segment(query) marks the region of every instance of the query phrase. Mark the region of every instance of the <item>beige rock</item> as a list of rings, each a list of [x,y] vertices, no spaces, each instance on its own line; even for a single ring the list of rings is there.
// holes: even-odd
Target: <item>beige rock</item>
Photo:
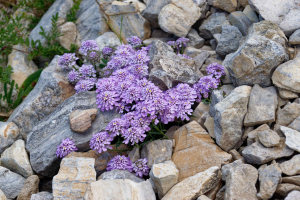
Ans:
[[[277,124],[274,124],[273,130],[281,137],[285,137],[284,133],[282,132],[280,128],[281,126]]]
[[[224,200],[225,196],[225,194],[226,186],[223,186],[218,192],[216,196],[216,199],[214,200]]]
[[[197,106],[192,115],[195,116],[190,119],[197,121],[199,123],[201,120],[202,115],[206,112],[209,112],[210,106],[209,104],[206,104],[202,102],[199,102],[201,103]]]
[[[205,127],[208,131],[209,135],[213,138],[215,138],[214,129],[214,118],[210,117],[209,117],[207,118],[206,119],[204,125]]]
[[[14,143],[14,141],[20,138],[19,128],[18,127],[15,123],[11,122],[0,122],[0,153],[1,155],[3,151]]]
[[[227,153],[230,153],[231,154],[234,161],[236,160],[240,160],[244,161],[244,158],[238,153],[240,152],[238,152],[234,149],[231,150]]]
[[[236,144],[240,141],[243,133],[242,129],[243,125],[244,117],[246,115],[248,102],[249,100],[251,88],[250,86],[241,86],[236,88],[222,101],[215,105],[216,114],[214,120],[214,131],[216,138],[217,143],[223,150],[228,151],[234,148]]]
[[[282,132],[283,132],[286,137],[286,145],[290,148],[298,152],[300,152],[300,132],[297,131],[290,128],[289,128],[282,126],[280,128]]]
[[[158,16],[158,21],[161,29],[165,31],[165,32],[172,33],[177,36],[180,37],[185,37],[188,33],[191,27],[200,17],[201,16],[200,9],[192,0],[171,0],[171,4],[169,4],[163,7],[160,12]]]
[[[228,12],[230,12],[230,13],[235,11],[237,7],[237,0],[213,0],[213,6],[219,8]]]
[[[179,176],[179,172],[175,165],[172,161],[165,161],[165,162],[157,164],[154,164],[152,167],[149,175],[154,184],[157,189],[159,198],[163,198],[163,197],[178,181]]]
[[[173,139],[173,137],[175,133],[180,127],[181,126],[173,126],[169,128],[165,134],[168,138],[169,139]]]
[[[221,177],[220,169],[217,167],[212,167],[202,172],[198,173],[192,176],[185,179],[181,182],[172,187],[162,200],[170,200],[179,199],[183,200],[194,199],[199,196],[203,194],[204,194],[217,185]]]
[[[281,170],[278,164],[274,161],[272,161],[272,164],[268,166],[267,164],[263,165],[258,169],[260,186],[260,191],[257,195],[258,198],[261,199],[270,199],[273,195],[274,194],[279,183],[281,183]]]
[[[278,87],[281,88],[297,93],[300,93],[300,78],[298,75],[300,72],[300,57],[298,53],[298,56],[292,60],[289,61],[282,64],[277,67],[272,76],[273,83]]]
[[[174,137],[176,145],[172,156],[172,160],[178,168],[179,172],[179,182],[183,180],[188,177],[192,176],[200,172],[203,172],[211,167],[216,166],[221,167],[222,164],[230,163],[232,157],[231,155],[221,150],[210,137],[208,133],[197,123],[197,122],[193,121],[178,129],[175,133]]]
[[[258,138],[261,143],[266,147],[270,147],[279,146],[280,141],[280,137],[279,136],[276,132],[269,129],[269,130],[262,131],[258,131]]]
[[[131,162],[135,162],[136,160],[140,159],[140,148],[136,147],[134,147],[134,149],[129,152],[128,157],[130,157]]]
[[[76,44],[77,33],[77,29],[75,24],[72,22],[67,22],[62,25],[58,27],[58,31],[63,35],[58,38],[57,38],[59,43],[65,48],[69,50],[70,50],[71,46],[71,44],[75,44],[78,45],[80,44]]]
[[[104,12],[105,14],[109,16],[123,14],[131,13],[135,13],[139,12],[139,8],[137,2],[133,2],[133,0],[131,3],[129,2],[113,1],[110,6],[108,6]]]
[[[96,172],[94,168],[95,159],[91,158],[64,158],[61,163],[59,171],[57,175],[53,177],[53,183],[52,185],[53,189],[53,193],[54,199],[81,199],[85,193],[87,188],[89,184],[96,181]]]
[[[28,59],[28,53],[23,53],[29,51],[27,47],[19,45],[14,45],[13,48],[12,52],[9,55],[8,60],[8,64],[6,65],[10,65],[13,69],[13,74],[12,72],[11,77],[15,82],[20,87],[27,77],[39,69],[37,67],[32,60],[30,62]]]
[[[282,179],[282,183],[289,183],[294,184],[300,186],[300,175],[296,175],[298,176],[293,176],[283,177]]]
[[[300,200],[300,191],[295,191],[297,190],[290,192],[285,199],[286,200]]]
[[[289,183],[281,183],[283,184],[279,184],[276,190],[275,194],[279,195],[283,197],[286,197],[291,191],[295,190],[300,191],[300,187]]]
[[[292,123],[288,125],[288,128],[291,128],[297,131],[300,131],[300,116],[296,118]]]
[[[3,152],[1,156],[1,164],[2,166],[7,168],[14,172],[18,173],[27,178],[28,177],[34,174],[30,163],[28,155],[25,149],[25,142],[22,140],[17,140],[14,144]]]
[[[292,159],[291,159],[280,164],[280,167],[283,173],[290,176],[300,174],[300,156],[299,154],[294,156],[293,155]]]
[[[281,88],[278,88],[279,94],[282,99],[293,99],[298,98],[298,94],[293,92],[292,91]]]
[[[28,200],[30,199],[32,194],[35,194],[39,192],[39,184],[40,180],[38,176],[36,175],[32,175],[27,178],[23,187],[18,196],[17,200]]]
[[[204,194],[206,195],[206,196],[211,199],[215,199],[218,192],[223,186],[223,181],[220,179],[219,183],[213,188],[208,192]]]
[[[247,138],[247,145],[251,145],[252,144],[258,140],[258,133],[261,132],[267,131],[271,129],[270,128],[267,124],[264,124],[260,126],[254,130],[248,133]]]
[[[88,188],[86,194],[85,194],[83,199],[86,200],[94,200],[98,199],[105,200],[134,200],[132,199],[141,200],[156,200],[155,194],[153,191],[152,186],[149,180],[138,183],[132,181],[128,179],[122,180],[123,179],[119,179],[115,180],[101,180],[91,183]]]
[[[300,104],[294,103],[290,103],[290,102],[286,104],[283,109],[279,108],[278,107],[277,114],[276,124],[283,126],[287,126],[293,122],[299,115],[300,117]]]
[[[240,5],[244,7],[245,7],[249,4],[248,1],[249,0],[237,0],[237,1],[239,4]]]
[[[108,171],[101,174],[97,179],[97,181],[100,180],[109,180],[124,179],[128,179],[134,182],[138,183],[146,181],[144,179],[137,176],[132,172],[130,172],[126,170],[122,170],[114,169],[115,170]]]
[[[70,128],[75,132],[82,133],[89,129],[91,127],[92,123],[96,116],[98,111],[98,109],[89,109],[87,110],[76,110],[71,113],[70,113],[69,117],[70,121]]]
[[[6,196],[5,195],[0,188],[0,200],[7,200]]]
[[[212,200],[210,198],[205,195],[202,195],[198,197],[197,200]]]

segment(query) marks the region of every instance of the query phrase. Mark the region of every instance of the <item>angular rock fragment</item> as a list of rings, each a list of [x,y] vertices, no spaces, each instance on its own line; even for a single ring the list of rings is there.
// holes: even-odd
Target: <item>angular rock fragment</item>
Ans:
[[[0,122],[0,153],[1,155],[3,151],[14,143],[15,140],[20,139],[19,128],[12,122]]]
[[[96,42],[100,52],[102,52],[103,48],[106,47],[110,47],[115,48],[121,45],[120,41],[117,35],[113,32],[105,32],[105,33],[95,39]]]
[[[289,43],[292,44],[296,45],[300,44],[300,29],[297,30],[291,35],[289,39]]]
[[[283,132],[286,137],[286,145],[290,148],[300,153],[300,132],[297,131],[290,128],[289,128],[282,126],[280,128],[282,132]]]
[[[290,176],[300,174],[300,155],[296,155],[292,157],[293,158],[280,164],[280,167],[283,173]]]
[[[290,192],[285,199],[286,200],[299,200],[300,198],[300,191],[295,190],[291,192]]]
[[[276,193],[274,194],[279,195],[282,197],[285,197],[291,192],[295,190],[298,191],[300,191],[300,187],[299,186],[288,183],[283,183],[279,184],[276,190]]]
[[[282,183],[289,183],[294,184],[300,186],[300,175],[295,175],[297,176],[293,176],[283,177],[282,179]]]
[[[203,22],[199,28],[200,34],[201,37],[205,39],[212,39],[214,34],[223,32],[222,31],[222,25],[230,25],[230,24],[227,20],[227,18],[228,14],[222,12],[218,12],[211,15],[206,19]]]
[[[22,189],[19,194],[17,200],[27,200],[31,198],[32,194],[35,194],[39,192],[39,184],[40,180],[38,176],[36,175],[32,175],[27,178]]]
[[[76,42],[77,36],[77,32],[76,25],[72,22],[67,22],[62,25],[58,27],[58,31],[60,32],[62,36],[58,37],[57,39],[60,44],[65,48],[69,50],[71,49],[71,44],[80,45],[78,41],[78,39]]]
[[[110,180],[123,179],[123,180],[127,179],[137,183],[144,182],[145,180],[141,178],[136,176],[134,173],[130,173],[129,171],[123,170],[118,170],[116,169],[114,170],[102,173],[101,176],[98,177],[97,180]]]
[[[300,131],[300,116],[296,118],[292,123],[288,125],[288,128],[295,129],[293,130]]]
[[[205,40],[199,36],[198,32],[195,29],[191,28],[187,35],[188,40],[189,38],[189,43],[188,41],[187,46],[191,46],[199,49],[199,48],[203,47]]]
[[[235,11],[237,7],[237,0],[211,0],[212,4],[213,6],[221,9],[226,11],[230,13]]]
[[[222,85],[220,89],[216,90],[213,91],[211,95],[211,101],[209,111],[210,116],[213,117],[214,117],[216,113],[215,109],[215,105],[220,102],[230,94],[235,88],[231,85]]]
[[[292,103],[288,102],[284,107],[285,108],[278,108],[277,113],[276,125],[277,124],[283,126],[287,126],[293,122],[299,115],[300,117],[300,104],[296,103]]]
[[[256,23],[260,21],[259,20],[255,12],[251,7],[250,5],[247,5],[243,11],[243,12],[248,18],[252,23]]]
[[[269,129],[270,130],[260,131],[259,131],[257,136],[258,136],[259,141],[266,147],[271,147],[278,146],[280,143],[280,138],[278,134],[276,132]]]
[[[282,88],[278,88],[279,96],[283,99],[293,99],[298,98],[298,94],[289,90],[284,89]]]
[[[98,110],[96,109],[90,109],[86,110],[76,110],[69,114],[70,124],[71,130],[75,132],[82,133],[89,129],[92,125],[92,121],[95,120]]]
[[[223,56],[227,55],[227,54],[235,52],[238,48],[240,39],[243,37],[241,33],[236,26],[224,25],[222,27],[222,33],[216,49],[216,53]]]
[[[243,35],[244,37],[245,35],[246,37],[248,28],[252,25],[252,23],[248,17],[242,12],[240,11],[236,11],[238,12],[234,12],[229,15],[228,19],[230,23],[238,28]]]

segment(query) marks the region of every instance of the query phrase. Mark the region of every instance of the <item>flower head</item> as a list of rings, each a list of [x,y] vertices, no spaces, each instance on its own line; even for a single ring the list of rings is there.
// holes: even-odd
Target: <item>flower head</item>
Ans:
[[[88,77],[96,77],[96,71],[93,65],[87,65],[83,64],[79,69],[79,73],[80,73],[82,79],[84,79]]]
[[[177,49],[177,46],[175,41],[170,41],[166,43],[171,46],[173,49]]]
[[[73,70],[69,72],[68,78],[70,83],[75,84],[79,81],[79,77],[80,77],[78,72],[74,69]]]
[[[59,57],[58,64],[60,67],[68,69],[71,68],[76,65],[76,60],[78,60],[78,59],[75,55],[75,53],[67,53],[63,54],[63,55]]]
[[[100,63],[101,58],[101,54],[97,51],[96,51],[92,50],[94,51],[90,51],[87,53],[87,57],[86,57],[89,62],[94,63]]]
[[[128,43],[132,45],[133,47],[138,46],[142,44],[142,40],[137,36],[132,36],[126,39]]]
[[[149,173],[149,168],[147,164],[148,161],[147,158],[141,158],[143,159],[139,159],[133,163],[133,171],[134,171],[136,176],[143,177],[143,175],[147,176]]]
[[[131,163],[130,158],[123,155],[121,156],[122,155],[118,155],[114,157],[113,157],[107,165],[107,171],[110,171],[116,169],[122,170],[126,170],[130,172],[132,172],[132,161]]]
[[[107,125],[106,130],[109,131],[112,135],[113,136],[119,135],[123,129],[124,126],[125,128],[125,122],[126,124],[125,120],[124,120],[120,118],[115,118],[117,119],[114,119]]]
[[[187,42],[189,42],[189,39],[187,38],[182,37],[176,40],[176,44],[178,48],[185,47],[187,46]]]
[[[96,79],[94,78],[90,78],[81,80],[75,85],[75,89],[76,93],[78,93],[84,91],[88,91],[92,89],[94,89],[92,88],[96,85],[95,84]]]
[[[207,68],[206,70],[209,75],[213,75],[216,79],[220,79],[221,77],[226,75],[225,70],[225,68],[221,65],[217,63],[212,63],[214,64],[210,64]]]
[[[104,47],[102,51],[102,54],[105,59],[109,58],[112,54],[113,53],[113,49],[109,47]]]
[[[81,48],[80,46],[79,51],[83,53],[83,55],[87,56],[88,52],[93,51],[99,51],[99,49],[97,45],[97,42],[94,40],[86,40],[88,41],[83,41],[81,44]]]
[[[113,138],[106,132],[101,132],[94,134],[91,140],[90,141],[90,145],[91,149],[92,149],[98,152],[99,153],[107,151],[107,149],[113,149],[110,145],[113,140]]]
[[[78,150],[76,147],[74,142],[68,138],[67,138],[63,140],[62,141],[61,143],[58,147],[57,145],[56,156],[62,158],[75,151]]]
[[[115,107],[113,106],[119,106],[119,105],[118,101],[120,100],[119,95],[114,91],[104,91],[106,92],[102,92],[97,95],[97,99],[96,102],[98,106],[102,111],[107,110],[111,110]]]

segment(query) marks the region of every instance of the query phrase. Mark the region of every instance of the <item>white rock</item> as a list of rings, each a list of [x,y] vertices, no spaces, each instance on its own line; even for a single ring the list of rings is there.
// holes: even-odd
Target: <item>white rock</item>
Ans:
[[[102,52],[103,48],[106,47],[112,47],[116,48],[116,47],[121,45],[120,41],[118,37],[115,33],[111,32],[107,32],[103,34],[97,38],[96,39],[97,44],[99,48],[99,51]]]
[[[283,200],[300,200],[300,191],[293,190],[295,191],[290,192],[286,198]]]
[[[286,142],[285,142],[288,147],[300,153],[300,132],[297,131],[287,127],[281,126],[280,128],[282,132],[283,132],[286,137]]]
[[[1,165],[11,170],[12,171],[17,173],[27,178],[32,175],[33,175],[33,171],[30,163],[28,155],[25,149],[25,142],[22,140],[17,140],[14,144],[3,152],[1,156]]]

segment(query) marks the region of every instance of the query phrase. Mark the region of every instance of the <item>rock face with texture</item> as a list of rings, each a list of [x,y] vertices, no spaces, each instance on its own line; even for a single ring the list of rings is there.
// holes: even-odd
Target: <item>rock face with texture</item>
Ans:
[[[195,66],[195,61],[190,59],[185,58],[178,56],[172,51],[167,51],[166,54],[158,54],[153,57],[149,64],[149,80],[151,81],[161,89],[164,90],[170,89],[180,83],[184,83],[193,84],[197,82],[201,78],[194,72]],[[155,43],[162,43],[160,40]],[[150,52],[152,48],[157,48],[151,46]]]
[[[35,194],[39,192],[39,184],[40,180],[38,176],[37,175],[33,175],[27,178],[23,187],[18,196],[17,200],[28,200],[30,199],[32,194]]]
[[[189,38],[189,43],[188,41],[187,46],[191,46],[196,48],[200,48],[203,47],[205,40],[199,36],[198,32],[195,29],[191,28],[187,35],[188,40]]]
[[[298,176],[293,176],[283,177],[282,179],[282,183],[289,183],[294,184],[300,186],[300,175],[296,175]]]
[[[288,55],[285,49],[285,44],[286,38],[283,33],[278,27],[277,25],[268,21],[263,21],[258,23],[253,24],[248,30],[248,34],[246,38],[244,43],[240,45],[239,49],[234,53],[227,55],[223,63],[229,72],[230,78],[234,85],[252,85],[257,84],[263,87],[271,86],[271,77],[273,70],[288,59]]]
[[[250,165],[241,163],[241,162],[236,161],[233,163],[229,164],[225,172],[223,169],[226,165],[222,168],[222,174],[226,181],[225,199],[232,200],[237,199],[241,199],[250,200],[257,199],[256,197],[257,191],[255,185],[258,177],[258,173],[257,169]]]
[[[228,19],[230,23],[238,28],[243,35],[244,37],[245,35],[246,37],[248,28],[252,25],[252,23],[248,17],[242,12],[240,11],[236,11],[238,12],[234,12],[229,15]]]
[[[235,88],[231,85],[224,85],[218,90],[214,90],[211,95],[211,101],[209,109],[209,113],[211,117],[214,117],[216,113],[215,109],[215,105],[220,102],[230,94],[234,89]],[[193,114],[194,116],[194,113]]]
[[[98,110],[96,109],[90,109],[86,110],[76,110],[69,114],[70,124],[71,130],[75,132],[82,133],[89,129],[92,125],[92,121],[95,120]]]
[[[219,8],[226,11],[230,13],[235,11],[237,7],[237,0],[210,0],[212,1],[212,5],[215,7]]]
[[[150,169],[151,168],[153,164],[161,163],[168,160],[171,160],[172,152],[172,141],[170,140],[156,140],[147,144],[142,148],[141,153],[141,157],[143,158],[147,158],[148,160],[147,166],[148,165]]]
[[[280,137],[276,132],[269,129],[268,130],[260,131],[259,131],[257,135],[260,142],[266,147],[271,147],[278,146],[280,143]]]
[[[277,196],[286,197],[290,192],[295,191],[300,191],[300,187],[296,185],[287,183],[281,183],[283,184],[279,184],[277,188],[275,193],[276,195]]]
[[[214,34],[221,33],[222,31],[222,25],[230,25],[230,24],[227,20],[227,14],[225,13],[220,13],[218,12],[211,15],[205,20],[203,22],[199,28],[200,34],[200,36],[204,38],[205,39],[212,39]]]
[[[236,88],[222,101],[215,105],[216,114],[214,120],[214,130],[217,144],[224,150],[227,151],[231,150],[238,142],[242,136],[242,129],[244,117],[247,111],[247,107],[250,95],[251,87],[247,86],[241,86]]]
[[[174,134],[175,144],[174,152],[172,156],[172,160],[178,168],[179,172],[179,182],[183,180],[200,172],[202,172],[214,166],[221,167],[222,164],[226,164],[231,162],[232,156],[229,154],[221,150],[210,137],[210,136],[197,122],[193,121],[178,129]]]
[[[144,182],[145,180],[136,176],[134,173],[130,173],[129,171],[125,170],[118,170],[116,169],[114,170],[102,173],[98,178],[97,180],[109,180],[124,179],[122,180],[128,179],[132,181],[137,183]]]
[[[40,192],[36,194],[32,194],[31,199],[29,200],[53,200],[53,195],[51,193],[47,192]]]
[[[31,59],[31,61],[28,60],[28,54],[23,52],[28,52],[29,50],[27,47],[19,45],[14,45],[13,48],[14,48],[10,54],[9,55],[8,60],[8,64],[6,65],[10,65],[13,69],[13,73],[11,75],[12,80],[14,80],[16,84],[20,87],[27,77],[33,73],[38,70],[38,68]]]
[[[292,44],[296,45],[300,44],[300,29],[297,30],[291,35],[289,39],[289,43]]]
[[[28,136],[26,145],[26,149],[30,152],[30,160],[32,167],[36,172],[45,176],[51,176],[55,175],[59,167],[60,159],[55,155],[56,147],[60,144],[63,139],[68,138],[72,139],[79,151],[85,151],[89,149],[89,142],[93,134],[105,129],[108,123],[113,119],[120,116],[116,111],[101,112],[100,109],[91,127],[83,134],[73,132],[69,125],[69,114],[75,110],[80,110],[93,109],[97,108],[96,99],[96,92],[81,92],[66,100],[53,110],[53,112],[46,118],[37,123]]]
[[[277,67],[273,74],[272,79],[273,82],[277,87],[288,90],[298,93],[300,93],[300,77],[298,76],[300,72],[300,56],[298,53],[298,56],[292,60],[288,61],[289,62],[284,63]]]
[[[288,125],[288,127],[298,131],[300,131],[300,116],[296,118],[292,123]]]
[[[171,0],[152,0],[151,2],[150,0],[148,4],[147,2],[146,8],[142,13],[143,17],[147,19],[150,22],[151,26],[151,27],[155,27],[159,28],[158,17],[159,14],[163,7],[171,3]]]
[[[153,165],[149,174],[150,177],[155,185],[155,186],[157,189],[159,198],[162,198],[178,181],[179,176],[179,172],[175,165],[172,161],[165,161],[165,162]]]
[[[267,1],[253,0],[248,0],[250,5],[255,11],[261,15],[263,19],[271,21],[279,25],[279,26],[287,36],[289,36],[296,30],[300,28],[300,11],[299,0],[281,1],[265,0]]]
[[[105,21],[105,15],[100,12],[99,11],[99,7],[96,1],[92,0],[84,0],[86,1],[81,1],[80,7],[76,14],[77,19],[75,23],[77,28],[78,33],[78,37],[81,38],[81,41],[89,40],[91,39],[95,39],[109,30],[109,27]]]
[[[123,179],[119,179],[115,180],[101,180],[91,183],[87,190],[86,194],[84,196],[84,200],[95,200],[93,199],[109,200],[115,199],[122,200],[130,200],[134,199],[143,200],[154,200],[156,199],[155,194],[153,191],[152,186],[149,180],[138,183],[135,182],[128,179],[122,180]]]
[[[71,46],[71,44],[75,44],[79,46],[78,42],[76,41],[77,37],[77,32],[76,25],[72,22],[67,22],[62,25],[58,27],[58,31],[63,35],[58,38],[58,42],[65,48],[69,50],[70,50]]]
[[[94,167],[95,160],[92,158],[64,158],[61,163],[61,166],[59,172],[53,179],[53,193],[54,199],[81,199],[85,193],[88,186],[92,182],[96,181],[96,173]]]
[[[285,108],[278,108],[277,113],[276,125],[277,124],[283,126],[287,126],[293,122],[299,115],[300,117],[300,104],[294,102],[292,103],[288,102],[284,107]]]
[[[13,199],[17,197],[22,189],[25,182],[25,178],[18,174],[14,173],[9,170],[5,168],[0,166],[0,188],[7,198],[8,199]]]
[[[195,198],[204,194],[216,186],[221,178],[220,168],[216,167],[212,167],[202,172],[198,173],[192,176],[185,179],[181,182],[172,187],[169,191],[162,199],[162,200],[187,199],[195,199]]]
[[[96,42],[100,52],[102,52],[103,48],[108,46],[111,47],[115,48],[121,45],[120,41],[118,37],[115,33],[111,32],[105,32],[105,33],[95,39]]]
[[[295,191],[290,192],[285,199],[286,200],[299,200],[300,195],[300,191],[299,191],[293,190]]]
[[[60,103],[71,96],[75,93],[74,87],[70,84],[67,78],[68,76],[68,71],[58,66],[58,60],[59,56],[55,56],[54,58],[47,68],[43,70],[40,77],[38,82],[34,88],[18,107],[15,109],[8,120],[8,122],[14,122],[18,127],[23,138],[26,139],[28,134],[36,125],[40,121],[46,116],[50,114]]]
[[[55,14],[58,13],[59,20],[58,18],[57,24],[60,25],[64,22],[73,5],[74,4],[72,0],[57,0],[59,1],[55,1],[45,14],[43,16],[37,25],[31,32],[29,37],[29,41],[33,40],[38,41],[36,40],[40,40],[43,46],[46,42],[46,38],[38,33],[42,30],[40,29],[42,26],[46,34],[49,34],[51,30],[52,26],[51,20],[53,15],[57,15]]]
[[[242,37],[242,35],[240,31],[239,31],[237,27],[228,25],[223,25],[222,28],[222,34],[217,46],[216,51],[217,54],[225,56],[226,55],[234,52],[238,49],[239,45],[239,42]]]
[[[300,174],[300,155],[296,155],[292,157],[293,158],[280,164],[280,167],[283,173],[290,176],[298,174]]]
[[[276,102],[273,94],[265,89],[261,88],[260,86],[256,84],[252,89],[250,95],[249,103],[247,113],[244,120],[244,125],[247,126],[252,126],[261,124],[265,123],[274,122],[276,117],[275,112],[277,108]]]
[[[285,126],[281,126],[280,129],[284,134],[286,137],[286,142],[285,142],[288,147],[300,153],[300,132],[297,131],[290,128],[284,127]]]
[[[34,174],[30,164],[28,155],[25,149],[25,142],[22,140],[17,140],[14,144],[3,152],[1,156],[1,164],[2,166],[7,168],[14,172],[18,173],[26,178]]]
[[[1,155],[3,151],[14,143],[14,141],[20,138],[19,129],[13,122],[0,122],[0,153]]]
[[[258,198],[261,199],[270,199],[273,195],[274,194],[279,183],[281,183],[281,170],[278,164],[274,161],[273,161],[271,165],[267,165],[267,164],[261,166],[258,170],[259,175],[260,189],[258,194],[257,195]]]
[[[271,148],[264,147],[259,141],[257,141],[249,146],[246,147],[242,152],[244,158],[247,163],[260,165],[279,158],[291,156],[294,152],[292,149],[288,148],[285,144],[285,139],[281,137],[279,146],[278,146]]]
[[[5,195],[0,188],[0,199],[3,200],[7,200],[6,196]]]
[[[179,37],[185,37],[188,33],[191,27],[200,17],[201,16],[200,9],[192,0],[171,0],[171,4],[169,4],[163,7],[160,12],[158,16],[158,20],[160,28],[166,32],[171,33]]]

